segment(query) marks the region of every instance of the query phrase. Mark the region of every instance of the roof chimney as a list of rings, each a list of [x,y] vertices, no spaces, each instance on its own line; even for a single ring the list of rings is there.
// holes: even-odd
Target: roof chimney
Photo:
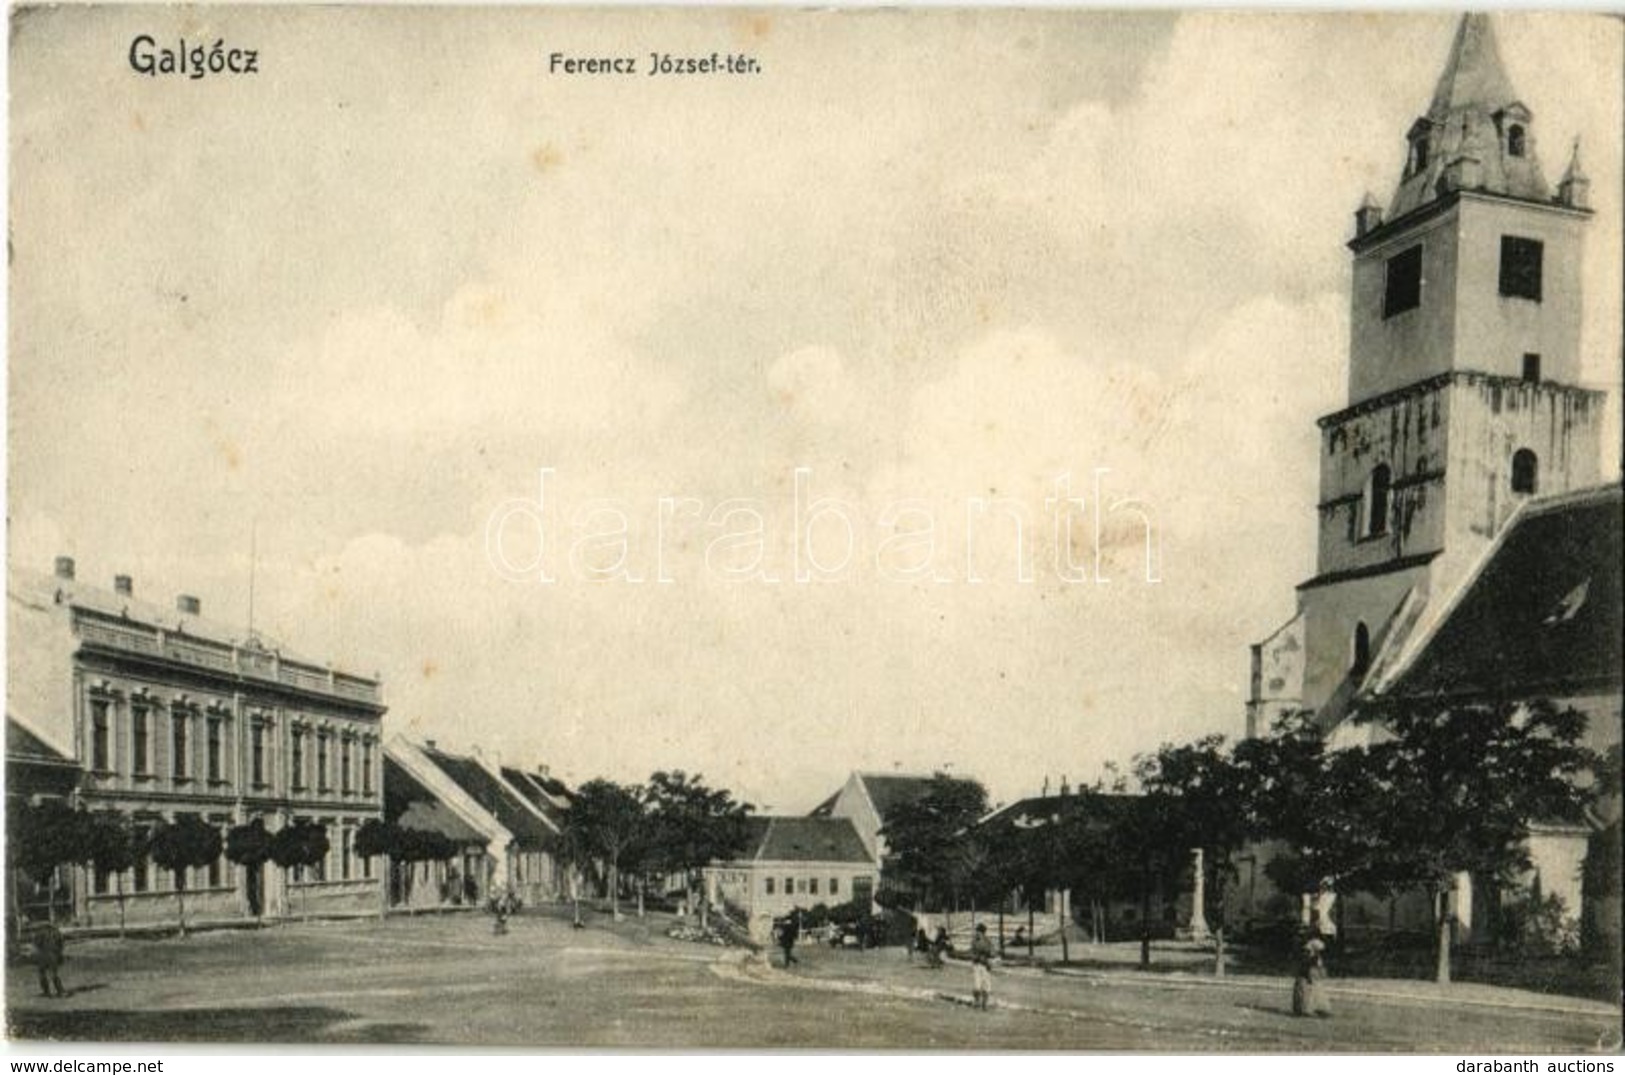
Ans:
[[[133,580],[131,575],[122,574],[114,576],[114,588],[116,593],[122,595],[129,596],[133,596]]]
[[[181,594],[176,597],[176,607],[178,611],[184,614],[196,616],[201,615],[201,603],[198,597],[186,594]]]
[[[72,581],[75,577],[75,560],[69,556],[56,556],[55,561],[55,576],[59,579]]]

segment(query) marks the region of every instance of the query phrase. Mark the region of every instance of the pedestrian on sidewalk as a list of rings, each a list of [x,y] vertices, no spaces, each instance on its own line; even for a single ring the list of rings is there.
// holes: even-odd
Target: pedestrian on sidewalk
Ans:
[[[973,1006],[984,1011],[988,1009],[992,985],[991,966],[994,954],[993,945],[987,934],[986,924],[977,924],[970,950],[973,976]]]
[[[1331,1013],[1324,982],[1327,974],[1324,958],[1326,947],[1325,943],[1316,932],[1306,929],[1303,933],[1303,942],[1300,949],[1296,976],[1294,980],[1292,1002],[1294,1015],[1328,1017]]]
[[[34,958],[37,968],[42,996],[51,997],[53,986],[56,998],[66,997],[66,992],[61,981],[59,970],[64,957],[64,939],[60,930],[51,922],[47,921],[35,927],[32,940]]]

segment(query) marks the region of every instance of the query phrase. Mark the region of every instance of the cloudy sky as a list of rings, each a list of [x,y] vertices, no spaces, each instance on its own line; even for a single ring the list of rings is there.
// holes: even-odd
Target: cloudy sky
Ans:
[[[9,559],[34,568],[70,552],[85,579],[132,573],[143,597],[197,592],[213,615],[246,625],[251,540],[257,548],[255,626],[297,649],[384,677],[391,730],[587,778],[639,779],[659,766],[698,770],[771,810],[805,810],[855,768],[968,771],[1005,799],[1177,738],[1242,731],[1248,645],[1292,614],[1294,584],[1312,573],[1317,416],[1342,405],[1351,212],[1367,189],[1386,200],[1451,43],[1452,16],[1157,14],[246,9],[35,10],[15,19],[11,46]],[[1598,212],[1588,235],[1585,355],[1590,381],[1619,393],[1621,24],[1594,16],[1501,16],[1495,28],[1553,182],[1579,134]],[[257,49],[260,74],[195,80],[133,73],[129,43],[141,34]],[[649,52],[749,54],[760,74],[681,79],[644,77]],[[635,77],[549,74],[550,53],[637,57]],[[1147,581],[1142,522],[1155,529],[1154,581]]]

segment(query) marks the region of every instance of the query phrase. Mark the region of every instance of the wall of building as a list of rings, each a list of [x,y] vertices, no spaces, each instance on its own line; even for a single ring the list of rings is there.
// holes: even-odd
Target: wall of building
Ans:
[[[1249,738],[1268,734],[1280,717],[1302,709],[1305,662],[1303,619],[1299,614],[1263,641],[1252,646],[1246,734]]]
[[[796,908],[807,909],[821,903],[832,906],[853,900],[858,880],[867,879],[872,893],[878,889],[879,869],[870,864],[794,862],[753,862],[707,867],[708,882],[723,899],[754,917],[760,915],[780,916]],[[837,891],[831,893],[831,881]]]
[[[1441,385],[1434,385],[1398,395],[1381,404],[1323,419],[1317,569],[1320,574],[1374,566],[1399,557],[1439,550],[1446,540],[1445,466],[1451,401]],[[1365,537],[1367,509],[1365,496],[1372,473],[1380,465],[1388,465],[1392,479],[1387,528],[1381,533]]]
[[[1298,599],[1303,622],[1305,652],[1303,706],[1319,710],[1347,678],[1353,664],[1354,639],[1358,623],[1366,623],[1374,654],[1380,645],[1384,628],[1413,587],[1429,587],[1429,568],[1424,565],[1301,590]]]
[[[1465,377],[1450,388],[1448,446],[1451,463],[1447,486],[1447,528],[1452,555],[1475,560],[1527,496],[1511,491],[1512,457],[1522,447],[1533,451],[1539,460],[1537,493],[1544,495],[1595,485],[1600,479],[1601,420],[1604,400],[1601,394],[1569,389],[1543,382],[1538,384],[1483,377]]]
[[[1418,227],[1385,239],[1355,256],[1352,279],[1348,400],[1353,404],[1448,370],[1455,349],[1457,325],[1452,297],[1457,290],[1457,205],[1437,215]],[[1385,319],[1383,315],[1388,259],[1419,243],[1423,248],[1421,298],[1419,306]]]
[[[76,647],[65,608],[52,603],[50,594],[13,584],[8,586],[6,674],[6,712],[19,718],[71,757],[78,753],[73,717],[74,709],[73,651]]]
[[[431,911],[445,908],[467,906],[463,880],[469,854],[483,855],[483,849],[467,848],[459,858],[444,862],[391,863],[386,881],[388,906],[395,911]],[[475,872],[481,877],[490,872],[481,865]]]
[[[1456,367],[1520,378],[1524,353],[1541,354],[1543,379],[1571,385],[1579,383],[1579,336],[1581,321],[1581,236],[1587,217],[1572,211],[1463,194],[1458,208],[1457,293],[1454,334]],[[1501,237],[1518,236],[1543,242],[1541,301],[1503,296],[1499,292]]]
[[[852,774],[841,790],[831,810],[831,816],[850,819],[869,853],[878,861],[884,856],[884,839],[878,835],[882,823],[863,788],[858,774]]]
[[[1351,295],[1349,401],[1354,404],[1455,368],[1519,378],[1524,353],[1541,354],[1543,378],[1572,385],[1578,382],[1581,297],[1581,236],[1587,217],[1574,211],[1466,193],[1453,205],[1415,227],[1386,238],[1355,256]],[[1500,295],[1501,237],[1516,236],[1543,242],[1541,300]],[[1421,300],[1416,308],[1383,318],[1388,259],[1419,243],[1423,246]]]

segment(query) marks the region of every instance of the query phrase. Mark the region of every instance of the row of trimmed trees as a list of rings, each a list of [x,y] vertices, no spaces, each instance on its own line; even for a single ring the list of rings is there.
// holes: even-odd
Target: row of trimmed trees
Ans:
[[[1308,718],[1286,720],[1272,735],[1229,745],[1216,735],[1137,757],[1131,775],[1078,792],[1026,827],[980,824],[988,804],[980,784],[939,775],[927,795],[892,812],[883,831],[889,848],[882,875],[887,900],[918,907],[1001,906],[1011,891],[1069,890],[1097,910],[1108,900],[1135,900],[1140,906],[1142,966],[1149,965],[1152,901],[1189,883],[1193,849],[1204,851],[1206,911],[1220,926],[1234,854],[1251,843],[1282,847],[1265,872],[1282,893],[1427,892],[1434,908],[1435,976],[1448,981],[1457,878],[1463,874],[1514,887],[1530,868],[1528,841],[1531,821],[1579,821],[1596,788],[1618,790],[1618,758],[1602,759],[1581,745],[1585,717],[1547,703],[1440,706],[1412,702],[1374,708],[1357,718],[1375,730],[1368,743],[1334,751]]]
[[[645,784],[621,784],[602,779],[590,780],[576,790],[553,850],[560,860],[580,871],[601,873],[610,898],[612,916],[620,918],[620,895],[625,879],[631,879],[640,906],[649,877],[680,879],[690,906],[698,906],[702,925],[708,925],[708,909],[701,882],[702,870],[709,864],[734,858],[746,849],[752,805],[736,801],[729,791],[706,786],[701,775],[675,771],[655,771]]]
[[[121,934],[125,927],[125,874],[145,859],[173,875],[180,931],[186,932],[186,897],[188,872],[217,863],[223,854],[231,862],[254,871],[270,861],[285,872],[323,862],[331,848],[324,826],[303,820],[269,833],[260,817],[230,828],[223,837],[220,829],[196,814],[179,814],[173,819],[141,824],[119,811],[78,809],[54,798],[36,804],[16,803],[7,812],[7,842],[9,863],[48,887],[50,915],[56,915],[55,885],[59,868],[75,864],[111,877],[116,885]],[[23,913],[19,902],[14,900],[19,916]]]

